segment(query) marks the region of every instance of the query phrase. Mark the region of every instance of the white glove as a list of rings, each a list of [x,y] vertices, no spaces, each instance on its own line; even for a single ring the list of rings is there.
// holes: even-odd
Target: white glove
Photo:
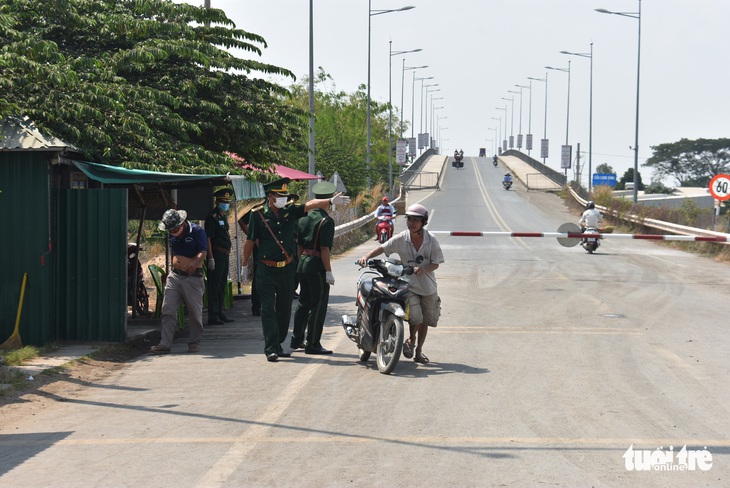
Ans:
[[[344,195],[343,196],[341,192],[332,197],[330,200],[333,205],[349,205],[350,203],[350,197]]]
[[[331,271],[327,271],[326,274],[326,283],[330,285],[334,285],[335,283],[335,279],[333,274]]]
[[[213,271],[211,270],[215,270],[215,262],[214,258],[210,257],[212,258],[208,258],[207,263],[207,269]]]
[[[241,269],[241,273],[243,282],[247,284],[248,280],[249,271],[247,266],[242,266]]]

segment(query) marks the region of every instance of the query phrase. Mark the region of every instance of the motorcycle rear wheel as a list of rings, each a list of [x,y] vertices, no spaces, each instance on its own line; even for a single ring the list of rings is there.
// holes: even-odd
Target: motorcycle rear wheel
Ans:
[[[380,243],[384,243],[387,242],[388,238],[388,233],[386,232],[381,232],[379,237],[379,241]]]
[[[383,328],[384,336],[380,338],[377,348],[376,358],[379,371],[383,374],[390,374],[395,368],[401,356],[404,338],[404,323],[402,319],[394,315],[389,315]]]

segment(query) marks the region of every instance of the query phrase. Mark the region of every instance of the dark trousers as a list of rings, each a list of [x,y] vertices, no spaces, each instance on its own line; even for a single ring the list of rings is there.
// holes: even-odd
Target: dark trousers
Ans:
[[[226,290],[229,272],[229,256],[214,250],[212,254],[216,264],[214,270],[207,270],[208,313],[208,321],[218,321],[223,314]]]
[[[255,268],[257,283],[257,291],[261,304],[261,317],[264,340],[264,351],[266,355],[283,351],[281,345],[287,336],[291,315],[296,269],[292,263],[280,268],[270,267],[258,261]]]
[[[257,291],[256,268],[255,263],[251,279],[251,301],[252,313],[260,313],[261,309],[261,303]],[[258,246],[254,246],[252,254],[254,263],[258,262]]]
[[[300,294],[298,306],[295,312],[292,342],[303,342],[306,328],[307,349],[321,347],[321,338],[328,305],[330,286],[325,280],[325,271],[317,273],[298,273],[300,284]]]

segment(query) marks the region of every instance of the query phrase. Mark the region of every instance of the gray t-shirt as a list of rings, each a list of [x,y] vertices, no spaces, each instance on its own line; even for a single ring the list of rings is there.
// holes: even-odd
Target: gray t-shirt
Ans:
[[[425,266],[429,264],[440,264],[444,262],[444,256],[439,244],[435,237],[426,231],[424,231],[424,240],[419,250],[416,250],[412,242],[409,231],[405,230],[397,234],[385,243],[381,245],[386,255],[389,256],[396,252],[404,264],[416,266],[415,262],[416,256],[422,256],[424,259],[420,266]],[[435,273],[431,272],[423,276],[409,275],[403,277],[408,281],[410,286],[410,291],[418,295],[431,295],[437,292],[437,286]]]

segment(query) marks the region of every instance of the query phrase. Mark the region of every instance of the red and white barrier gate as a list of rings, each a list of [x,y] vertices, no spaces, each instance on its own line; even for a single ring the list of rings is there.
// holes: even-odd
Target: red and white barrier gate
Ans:
[[[581,239],[590,237],[604,239],[629,239],[652,240],[708,242],[717,242],[719,243],[730,242],[729,236],[708,236],[674,235],[637,234],[591,233],[582,233],[576,224],[567,223],[560,226],[557,232],[514,232],[492,231],[428,231],[433,234],[466,237],[496,236],[509,237],[521,237],[525,238],[534,237],[556,237],[562,246],[571,247],[578,244]]]

